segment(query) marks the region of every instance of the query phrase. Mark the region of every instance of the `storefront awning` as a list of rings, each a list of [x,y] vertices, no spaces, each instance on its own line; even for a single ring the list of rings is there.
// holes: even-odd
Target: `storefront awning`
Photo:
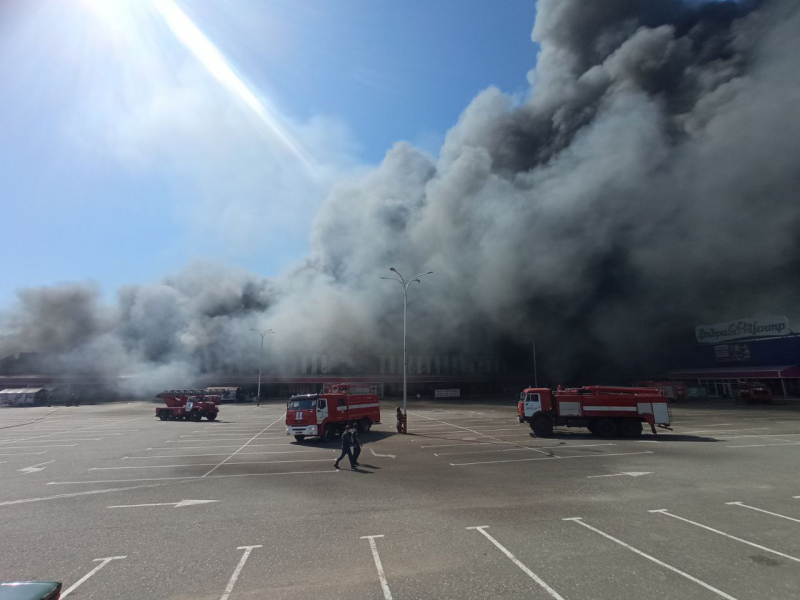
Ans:
[[[672,371],[668,373],[669,379],[676,380],[707,379],[769,379],[792,378],[800,378],[800,365],[785,365],[781,366],[749,367],[690,369]]]

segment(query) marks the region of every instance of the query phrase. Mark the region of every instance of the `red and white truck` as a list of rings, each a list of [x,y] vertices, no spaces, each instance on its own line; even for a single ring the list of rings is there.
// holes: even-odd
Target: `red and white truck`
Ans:
[[[544,388],[528,388],[521,393],[518,408],[519,422],[528,422],[536,437],[550,437],[555,426],[586,427],[593,433],[605,437],[611,437],[618,434],[627,437],[638,437],[642,432],[642,423],[647,423],[655,435],[657,426],[670,430],[671,415],[667,399],[663,390],[648,388],[597,386],[586,386],[581,388],[551,390]]]
[[[211,421],[216,420],[219,410],[217,406],[220,401],[220,396],[208,393],[202,390],[168,390],[158,394],[156,397],[161,398],[167,407],[159,407],[155,409],[155,416],[163,421],[170,420],[185,420],[200,421],[204,417]]]
[[[331,441],[337,433],[342,433],[347,425],[356,424],[360,433],[367,433],[373,424],[380,424],[380,399],[376,392],[376,388],[346,384],[332,384],[325,387],[322,392],[315,394],[296,395],[291,397],[287,405],[286,422],[286,434],[294,436],[297,441],[301,441],[308,437],[319,437],[326,442]]]

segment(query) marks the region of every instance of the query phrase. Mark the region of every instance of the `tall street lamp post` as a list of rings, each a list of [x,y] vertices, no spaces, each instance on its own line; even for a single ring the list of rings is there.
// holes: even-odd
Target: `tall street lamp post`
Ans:
[[[398,281],[403,288],[404,297],[403,324],[403,417],[402,432],[407,434],[407,346],[406,342],[407,338],[407,297],[409,285],[414,282],[421,282],[420,277],[434,273],[430,271],[416,276],[407,282],[395,268],[391,266],[390,271],[394,272],[397,277],[382,277],[381,279]]]
[[[266,334],[273,334],[275,333],[271,328],[263,332],[252,328],[249,330],[257,332],[261,337],[260,355],[259,366],[258,384],[257,397],[257,406],[260,406],[260,399],[261,379],[262,375],[263,353],[264,339]]]

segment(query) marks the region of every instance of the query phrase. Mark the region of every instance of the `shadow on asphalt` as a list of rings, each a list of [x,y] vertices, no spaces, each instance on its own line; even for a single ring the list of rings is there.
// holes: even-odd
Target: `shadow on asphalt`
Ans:
[[[321,439],[312,437],[306,439],[302,441],[292,441],[291,445],[306,446],[310,445],[331,448],[341,448],[341,438],[337,436],[333,441],[326,443],[321,441]],[[374,430],[366,434],[360,434],[359,437],[362,443],[362,445],[380,441],[384,439],[398,435],[400,435],[395,432],[374,431]]]
[[[721,440],[709,437],[674,434],[643,435],[636,438],[628,438],[620,436],[606,437],[593,436],[589,434],[566,432],[555,432],[552,436],[544,438],[537,437],[531,433],[529,435],[531,440],[552,441],[601,441],[605,440],[624,441],[636,441],[683,442],[717,442]],[[489,436],[478,437],[474,439],[457,439],[435,435],[418,434],[411,432],[409,436],[433,440],[452,441],[467,444],[471,443],[480,444],[492,443],[487,440],[493,440],[497,443],[503,445],[505,441]]]

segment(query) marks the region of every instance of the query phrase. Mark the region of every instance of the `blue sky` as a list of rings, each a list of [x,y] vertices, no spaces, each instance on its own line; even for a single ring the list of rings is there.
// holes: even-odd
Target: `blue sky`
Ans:
[[[5,250],[0,288],[0,308],[13,301],[15,289],[71,281],[94,282],[109,298],[120,284],[152,282],[198,259],[214,259],[271,276],[302,258],[308,250],[307,235],[315,210],[332,184],[378,162],[396,141],[407,140],[435,154],[446,132],[476,93],[493,84],[510,93],[526,93],[526,73],[534,64],[536,50],[529,37],[536,11],[532,0],[402,0],[229,1],[115,0],[36,1],[11,0],[0,7],[0,182]],[[182,19],[188,18],[235,74],[235,82],[209,53]],[[283,134],[310,156],[310,168],[300,167],[280,139]],[[260,117],[237,90],[240,81],[264,109]]]

